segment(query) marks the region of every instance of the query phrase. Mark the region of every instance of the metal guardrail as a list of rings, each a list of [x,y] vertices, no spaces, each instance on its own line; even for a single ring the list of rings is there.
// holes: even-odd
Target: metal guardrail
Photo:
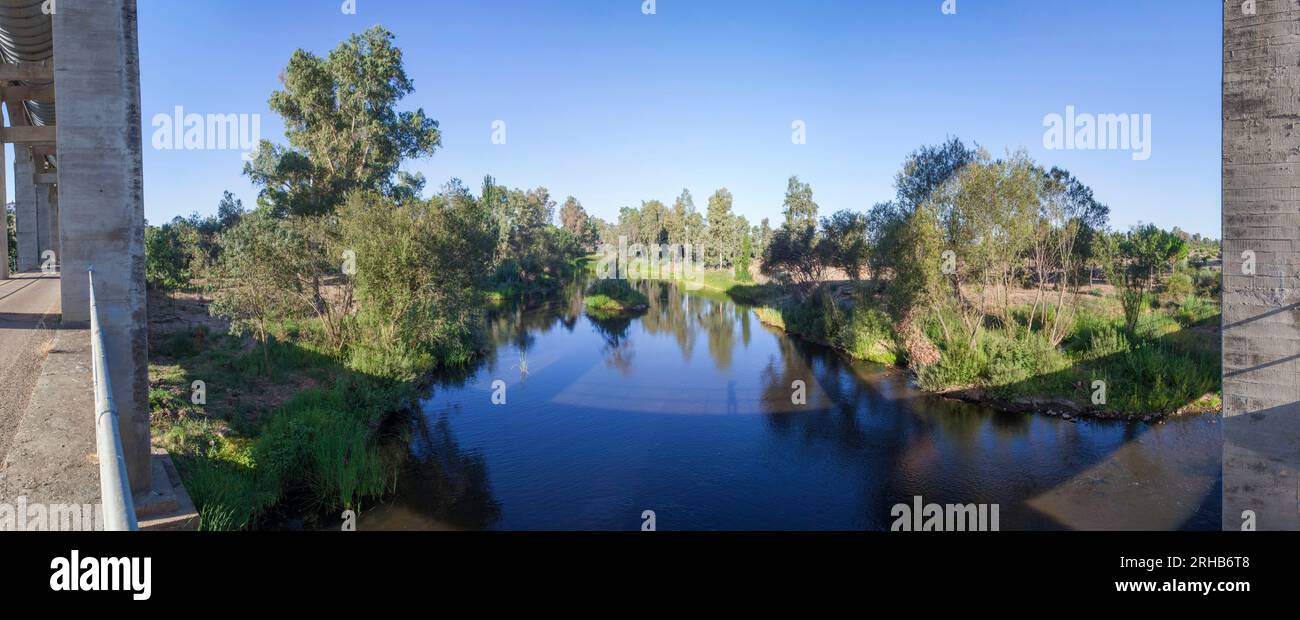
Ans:
[[[118,412],[114,401],[103,337],[101,330],[93,277],[94,271],[92,266],[88,271],[90,308],[92,361],[96,408],[96,440],[101,482],[101,500],[105,522],[104,529],[110,531],[137,531],[138,524],[120,436]]]

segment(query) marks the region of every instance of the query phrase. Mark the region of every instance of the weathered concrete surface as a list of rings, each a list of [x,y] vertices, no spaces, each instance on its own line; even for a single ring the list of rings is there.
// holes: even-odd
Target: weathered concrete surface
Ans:
[[[58,325],[59,293],[57,277],[28,274],[15,274],[14,278],[0,283],[0,464],[4,461],[14,434],[35,388],[47,347],[53,339],[52,329]]]
[[[17,263],[18,271],[31,271],[39,268],[38,257],[36,187],[34,181],[34,165],[29,149],[21,145],[15,145],[15,158],[14,166],[16,233],[18,246]]]
[[[58,153],[59,220],[61,225],[62,308],[64,324],[83,325],[89,321],[87,270],[94,266],[98,302],[129,476],[133,489],[142,493],[151,488],[150,441],[147,390],[147,319],[146,312],[141,123],[136,7],[135,0],[62,1],[53,17]]]
[[[1224,504],[1223,528],[1241,530],[1247,510],[1254,514],[1257,529],[1300,529],[1300,0],[1257,0],[1254,14],[1247,14],[1241,0],[1225,0],[1223,94],[1223,206]],[[1252,252],[1255,262],[1254,275],[1242,266]]]
[[[22,497],[29,504],[98,504],[100,491],[95,439],[93,383],[91,376],[89,331],[85,329],[61,329],[56,332],[53,347],[45,360],[33,394],[18,425],[8,452],[0,466],[0,503],[15,504]]]
[[[0,260],[0,277],[0,281],[7,280],[11,277],[9,262],[10,253],[7,214],[7,207],[2,209],[3,215],[0,219],[4,223],[3,230],[4,234],[0,234]],[[6,153],[3,149],[4,144],[0,144],[0,205],[8,205],[7,185]]]
[[[58,234],[58,230],[53,227],[50,208],[48,186],[40,185],[35,187],[35,207],[36,249],[37,269],[45,261],[45,252],[52,249],[53,237]]]
[[[199,523],[199,516],[191,498],[183,485],[178,471],[166,450],[155,449],[152,457],[153,475],[153,489],[149,494],[136,498],[136,510],[139,521],[139,529],[143,531],[180,531],[197,530]]]

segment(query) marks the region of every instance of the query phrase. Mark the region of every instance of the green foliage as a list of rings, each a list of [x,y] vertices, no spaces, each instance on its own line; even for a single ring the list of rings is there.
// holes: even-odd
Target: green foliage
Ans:
[[[833,244],[812,225],[795,229],[783,227],[775,231],[763,258],[762,269],[763,273],[788,283],[800,287],[802,296],[814,285],[824,280],[827,267],[834,250]]]
[[[496,235],[496,246],[491,274],[491,288],[502,297],[512,297],[535,292],[555,292],[571,281],[576,261],[587,254],[596,234],[591,228],[596,225],[585,213],[576,199],[570,198],[561,213],[562,227],[553,226],[555,204],[546,188],[540,187],[532,190],[508,189],[487,176],[478,203],[481,212]],[[457,190],[456,194],[467,200],[472,200],[467,191]],[[459,181],[453,181],[451,187],[459,187]]]
[[[1198,296],[1188,296],[1178,307],[1175,314],[1176,318],[1181,325],[1190,327],[1208,320],[1218,315],[1219,310],[1215,302]]]
[[[588,311],[600,318],[647,308],[649,301],[646,295],[632,287],[626,280],[606,279],[597,280],[589,287],[585,300]]]
[[[338,213],[341,244],[355,254],[356,330],[363,335],[348,342],[353,367],[378,376],[412,379],[438,365],[461,365],[475,353],[482,331],[480,291],[490,267],[496,232],[484,207],[456,185],[431,201],[412,201],[397,205],[377,192],[358,192],[349,197]]]
[[[228,338],[180,360],[192,372],[167,376],[166,382],[150,390],[157,440],[171,452],[200,513],[200,529],[244,529],[255,526],[272,508],[288,504],[327,513],[346,508],[357,509],[365,502],[391,491],[398,468],[398,455],[387,453],[378,430],[388,414],[413,404],[415,393],[411,384],[363,375],[333,366],[332,358],[312,354],[303,344],[289,345],[273,338],[277,372],[295,366],[299,373],[320,370],[328,384],[304,390],[285,403],[248,420],[227,420],[206,415],[235,405],[240,391],[221,391],[219,386],[250,385],[258,380],[257,352],[242,352],[238,339]],[[191,376],[202,376],[210,380],[209,405],[201,410],[189,409],[177,394],[177,384],[186,391]],[[293,325],[277,325],[280,338],[288,338]],[[165,376],[155,367],[155,385]]]
[[[795,230],[817,225],[819,207],[813,199],[813,192],[810,185],[800,181],[797,176],[791,176],[788,181],[788,188],[785,196],[783,213],[785,218],[784,227]]]
[[[177,224],[166,224],[160,227],[145,226],[146,283],[149,287],[159,290],[177,290],[189,287],[192,279],[190,265],[192,253],[189,248],[193,243],[193,230],[181,222]]]
[[[1186,257],[1188,249],[1186,243],[1176,235],[1148,224],[1136,226],[1127,233],[1098,233],[1096,245],[1100,262],[1105,268],[1108,280],[1119,289],[1127,326],[1131,331],[1135,328],[1143,310],[1148,304],[1148,294],[1154,287],[1159,276],[1176,262]]]
[[[735,279],[739,282],[749,282],[753,280],[750,271],[752,249],[752,241],[748,231],[745,231],[741,245],[735,264]]]
[[[5,233],[8,239],[8,255],[3,259],[8,261],[9,267],[11,273],[17,271],[17,247],[16,224],[16,214],[6,206],[5,212],[6,224]]]
[[[245,166],[245,172],[260,189],[259,203],[272,208],[277,214],[316,215],[331,213],[353,190],[381,191],[395,198],[412,196],[411,183],[397,180],[398,167],[404,159],[431,156],[442,143],[437,121],[427,118],[423,110],[398,112],[395,104],[414,91],[414,84],[404,71],[402,50],[393,45],[394,34],[378,26],[360,34],[352,36],[323,58],[302,49],[295,51],[282,75],[284,89],[273,93],[268,105],[283,118],[289,146],[279,146],[263,140],[253,161]]]
[[[891,365],[899,361],[892,322],[886,313],[874,308],[856,307],[842,316],[837,315],[835,323],[828,328],[831,334],[830,344],[849,353],[853,358]]]
[[[871,248],[868,236],[868,219],[866,215],[843,209],[830,217],[823,219],[821,225],[824,231],[824,235],[829,245],[828,261],[831,265],[844,270],[851,280],[858,281],[870,258]]]
[[[716,191],[708,200],[705,257],[706,266],[712,268],[724,268],[732,265],[738,249],[737,229],[734,225],[733,197],[730,191],[724,188]]]
[[[1179,272],[1173,273],[1165,284],[1165,293],[1175,300],[1179,301],[1183,300],[1194,292],[1194,282],[1192,276],[1185,272]]]
[[[312,245],[300,229],[274,217],[263,209],[244,217],[239,224],[221,236],[223,251],[215,272],[217,283],[211,312],[230,321],[232,333],[236,336],[249,331],[262,344],[266,374],[271,374],[268,346],[270,325],[275,321],[296,316],[308,311],[312,293],[307,287],[313,279],[319,250]]]

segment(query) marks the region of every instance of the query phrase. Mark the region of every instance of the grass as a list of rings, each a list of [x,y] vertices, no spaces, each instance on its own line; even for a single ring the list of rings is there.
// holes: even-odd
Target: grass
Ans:
[[[1222,404],[1218,334],[1213,330],[1221,313],[1216,303],[1197,295],[1187,295],[1184,300],[1145,308],[1133,331],[1127,330],[1118,299],[1103,297],[1090,298],[1080,308],[1061,346],[1055,346],[1041,333],[1041,320],[1027,326],[1028,308],[1015,308],[1005,325],[991,319],[972,342],[963,337],[947,339],[936,316],[931,316],[921,327],[940,352],[939,362],[914,368],[920,388],[937,392],[976,386],[996,400],[1045,399],[1072,402],[1080,407],[1118,415],[1217,410]],[[760,321],[808,339],[835,347],[853,358],[886,364],[906,362],[892,318],[877,307],[876,302],[857,294],[851,304],[836,300],[824,291],[800,303],[787,298],[754,308]],[[1095,380],[1105,382],[1105,403],[1094,404]],[[957,316],[946,316],[949,327],[961,323]],[[1046,317],[1053,317],[1057,309],[1048,307]]]
[[[757,306],[754,311],[760,321],[788,332],[839,349],[856,359],[888,365],[898,364],[901,359],[900,350],[891,318],[879,308],[862,302],[847,308],[824,294],[799,303],[787,298],[776,305]]]
[[[648,307],[649,300],[646,295],[635,289],[625,280],[604,279],[595,281],[589,288],[585,300],[588,310],[598,315],[609,316],[633,312]]]
[[[402,409],[413,400],[414,388],[409,384],[355,372],[321,349],[311,322],[279,324],[271,344],[272,376],[265,376],[260,351],[243,338],[210,334],[200,328],[157,339],[151,352],[150,389],[154,442],[169,450],[200,513],[200,530],[246,529],[287,514],[309,518],[345,509],[355,509],[392,491],[401,457],[385,447],[383,422],[392,412]],[[189,391],[194,380],[205,381],[207,404],[192,404]]]

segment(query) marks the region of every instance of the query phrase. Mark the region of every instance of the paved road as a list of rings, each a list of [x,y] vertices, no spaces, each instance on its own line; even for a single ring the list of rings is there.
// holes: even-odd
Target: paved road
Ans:
[[[57,326],[59,318],[59,281],[57,276],[28,273],[15,275],[13,279],[0,282],[0,463],[4,462],[15,432],[31,397],[54,335],[53,328]]]

